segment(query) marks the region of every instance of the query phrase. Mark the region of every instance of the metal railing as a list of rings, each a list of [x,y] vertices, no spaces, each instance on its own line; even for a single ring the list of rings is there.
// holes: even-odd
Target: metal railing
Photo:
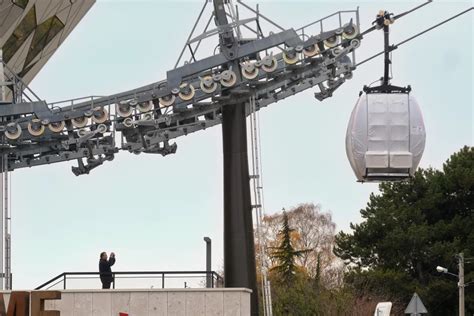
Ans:
[[[17,73],[10,68],[4,60],[0,59],[1,64],[2,62],[4,73],[5,79],[4,83],[8,85],[13,87],[13,98],[15,103],[19,103],[23,101],[23,100],[31,102],[36,101],[42,101],[29,87],[19,76]]]
[[[91,95],[93,96],[89,96],[83,97],[70,99],[58,101],[50,103],[48,103],[48,107],[52,110],[62,110],[62,107],[69,106],[73,111],[75,105],[85,102],[90,101],[91,105],[92,108],[95,100],[105,97],[103,96],[99,96]]]
[[[206,277],[210,276],[211,282],[211,288],[219,287],[223,287],[223,278],[216,271],[122,271],[118,272],[112,272],[113,281],[112,284],[112,289],[116,288],[117,279],[161,279],[161,288],[165,288],[165,282],[166,278],[170,279],[174,279],[178,278],[186,280],[198,278],[202,278],[204,282],[202,287],[205,287],[205,281]],[[62,283],[62,289],[67,290],[68,280],[75,280],[94,279],[99,280],[101,272],[64,272],[35,288],[35,290],[47,290]],[[187,282],[184,282],[186,288]]]
[[[333,22],[337,17],[337,24],[339,28],[343,28],[344,23],[350,22],[345,18],[350,17],[353,23],[354,23],[359,31],[360,32],[359,7],[355,10],[343,10],[335,12],[329,15],[305,25],[295,30],[300,36],[304,41],[308,35],[312,33],[314,34],[321,33],[325,30],[324,23]],[[353,50],[351,54],[352,54],[352,66],[356,67],[355,50]],[[312,32],[308,32],[308,28],[312,28]],[[327,28],[331,29],[332,27]]]

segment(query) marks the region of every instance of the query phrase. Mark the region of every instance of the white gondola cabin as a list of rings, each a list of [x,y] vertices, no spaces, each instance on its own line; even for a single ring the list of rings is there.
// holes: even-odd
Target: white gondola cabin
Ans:
[[[426,135],[421,110],[415,98],[408,93],[364,93],[360,97],[351,115],[346,136],[346,153],[359,182],[400,180],[412,176],[418,166],[424,150]]]

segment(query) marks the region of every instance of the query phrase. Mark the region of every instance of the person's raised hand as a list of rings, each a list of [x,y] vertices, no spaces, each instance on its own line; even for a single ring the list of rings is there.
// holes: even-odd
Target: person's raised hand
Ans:
[[[111,252],[110,255],[111,257],[115,257],[115,253],[113,252]]]

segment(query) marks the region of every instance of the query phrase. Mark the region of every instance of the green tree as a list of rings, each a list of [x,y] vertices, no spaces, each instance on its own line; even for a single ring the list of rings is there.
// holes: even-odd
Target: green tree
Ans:
[[[264,217],[262,229],[265,243],[270,251],[271,258],[265,262],[271,269],[268,276],[271,284],[273,315],[282,315],[302,316],[311,315],[320,316],[333,315],[342,315],[365,316],[366,313],[353,313],[354,299],[351,291],[341,288],[343,267],[342,261],[331,252],[334,244],[335,226],[329,212],[322,212],[320,206],[310,203],[302,203],[285,212],[280,212]],[[261,275],[257,274],[261,282]],[[258,251],[258,242],[256,247]]]
[[[290,228],[288,220],[288,214],[285,212],[283,212],[283,218],[282,227],[278,235],[280,242],[278,246],[271,249],[274,249],[270,254],[273,260],[274,260],[278,263],[270,269],[273,271],[275,271],[279,274],[280,279],[286,283],[291,283],[294,279],[297,272],[297,267],[295,263],[296,258],[301,256],[305,253],[310,251],[310,249],[295,250],[295,249],[292,243],[292,233],[296,230]]]
[[[340,232],[336,237],[335,254],[347,263],[350,270],[345,279],[353,288],[384,295],[396,301],[407,303],[413,292],[417,291],[425,303],[431,315],[455,315],[457,308],[457,280],[447,275],[441,275],[434,269],[438,265],[445,266],[452,272],[457,273],[455,254],[463,251],[468,258],[474,256],[474,148],[466,146],[450,157],[443,166],[442,171],[432,169],[418,170],[412,179],[406,181],[380,184],[380,195],[371,194],[367,208],[360,210],[363,221],[359,224],[351,224],[352,233]],[[466,312],[474,313],[474,289],[466,287]],[[466,282],[474,279],[474,265],[466,264]]]
[[[329,287],[336,287],[341,285],[342,280],[343,262],[333,254],[334,239],[336,233],[335,224],[332,220],[332,216],[329,211],[323,212],[320,205],[309,203],[301,203],[287,211],[288,220],[289,226],[294,230],[291,234],[291,242],[294,248],[299,249],[306,249],[310,250],[295,258],[295,264],[305,271],[311,278],[319,277],[322,284]],[[283,212],[271,214],[264,217],[262,226],[263,240],[266,246],[270,249],[279,245],[281,241],[280,235],[281,225],[283,221]],[[270,267],[276,263],[268,257],[266,264]],[[259,249],[257,244],[256,249]]]
[[[343,270],[342,261],[332,254],[335,224],[331,221],[331,213],[322,213],[319,206],[309,203],[303,203],[284,213],[278,213],[265,217],[263,230],[265,234],[265,239],[269,249],[273,249],[277,256],[268,261],[269,267],[273,267],[268,276],[271,284],[273,315],[300,316],[312,315],[316,316],[337,315],[366,316],[374,311],[376,303],[386,297],[379,295],[369,295],[355,296],[352,288],[342,285],[342,274]],[[285,279],[284,274],[288,271],[292,272]],[[302,252],[306,250],[311,252]],[[261,275],[259,279],[261,283]]]

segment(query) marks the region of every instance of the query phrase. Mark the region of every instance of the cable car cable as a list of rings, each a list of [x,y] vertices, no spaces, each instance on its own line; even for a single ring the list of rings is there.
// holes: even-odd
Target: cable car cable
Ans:
[[[434,1],[430,0],[428,0],[428,1],[412,9],[397,15],[393,17],[395,20],[404,16],[424,6]]]
[[[470,7],[472,8],[467,9],[433,26],[408,38],[394,45],[390,45],[390,51],[392,51],[396,49],[400,46],[423,34],[428,32],[452,20],[474,9],[474,7]],[[355,67],[357,67],[381,55],[385,53],[385,51],[382,51],[378,53],[358,63],[357,63]]]

